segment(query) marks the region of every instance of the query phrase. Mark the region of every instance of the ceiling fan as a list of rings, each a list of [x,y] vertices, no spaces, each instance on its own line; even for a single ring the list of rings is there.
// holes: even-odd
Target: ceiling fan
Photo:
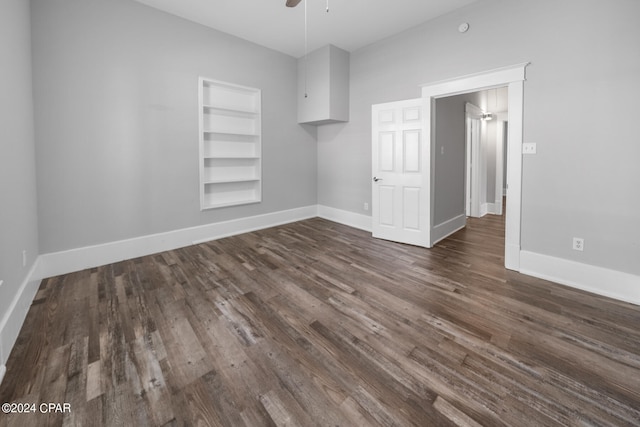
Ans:
[[[307,17],[306,0],[305,1],[304,15],[305,33],[305,37],[304,44],[305,42],[304,52],[305,50],[304,59],[304,86],[305,90],[304,97],[306,98],[308,97],[307,90],[307,54],[308,50],[307,41]],[[302,0],[286,0],[286,6],[292,8],[297,6]],[[329,12],[329,0],[325,0],[327,1],[326,8],[326,12]]]

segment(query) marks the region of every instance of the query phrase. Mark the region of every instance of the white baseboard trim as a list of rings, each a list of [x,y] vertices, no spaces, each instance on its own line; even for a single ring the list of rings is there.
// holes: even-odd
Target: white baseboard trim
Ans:
[[[466,223],[466,214],[462,214],[435,226],[433,234],[433,245],[444,239],[454,233],[465,227]]]
[[[631,303],[640,305],[640,276],[596,266],[521,250],[520,257],[520,272],[526,274],[604,296]]]
[[[505,245],[505,268],[511,270],[516,271],[520,271],[520,260],[521,252],[519,244],[515,244],[507,242]]]
[[[18,336],[33,300],[40,286],[41,280],[37,273],[39,269],[40,256],[38,257],[30,269],[28,273],[14,297],[7,311],[0,320],[0,383],[6,372],[6,363]]]
[[[73,272],[165,251],[248,232],[315,217],[317,216],[317,205],[293,209],[198,226],[97,245],[41,255],[39,277],[44,278]]]
[[[497,215],[498,213],[498,204],[494,203],[482,203],[480,207],[480,217],[483,217],[488,214]]]
[[[481,205],[480,210],[481,217],[486,215],[487,214],[498,215],[502,215],[502,212],[500,208],[501,207],[499,203],[486,203]]]
[[[370,232],[372,231],[372,217],[348,211],[338,209],[322,205],[318,205],[317,216],[335,222]]]
[[[488,212],[489,214],[489,205],[488,203],[484,203],[480,205],[480,210],[479,215],[480,217],[484,217]]]
[[[488,214],[497,215],[502,215],[501,203],[487,203],[487,212]]]

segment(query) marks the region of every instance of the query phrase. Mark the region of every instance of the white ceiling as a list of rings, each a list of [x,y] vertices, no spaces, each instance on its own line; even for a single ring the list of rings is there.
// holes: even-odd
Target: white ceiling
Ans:
[[[135,0],[141,3],[282,52],[295,57],[304,56],[304,8],[307,1],[308,39],[308,51],[331,44],[350,52],[394,34],[398,33],[478,0],[329,0],[329,14],[325,11],[328,0],[304,0],[295,8],[285,7],[285,0]]]

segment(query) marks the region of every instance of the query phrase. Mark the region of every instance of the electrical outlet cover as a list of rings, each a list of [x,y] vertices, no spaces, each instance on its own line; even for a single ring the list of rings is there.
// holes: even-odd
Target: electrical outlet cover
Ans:
[[[536,154],[537,152],[537,147],[536,143],[523,143],[523,154]]]
[[[579,251],[584,251],[584,239],[580,238],[575,238],[574,236],[573,241],[573,249]]]

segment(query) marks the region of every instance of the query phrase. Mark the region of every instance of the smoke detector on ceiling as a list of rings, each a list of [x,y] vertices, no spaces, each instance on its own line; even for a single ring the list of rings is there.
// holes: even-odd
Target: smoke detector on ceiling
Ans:
[[[460,33],[464,33],[468,31],[469,27],[469,24],[465,22],[459,25],[458,30]]]

